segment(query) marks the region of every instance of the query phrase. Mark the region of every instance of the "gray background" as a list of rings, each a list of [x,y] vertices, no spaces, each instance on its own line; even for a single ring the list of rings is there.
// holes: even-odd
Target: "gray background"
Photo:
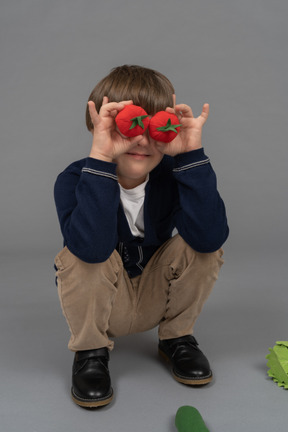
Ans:
[[[276,340],[287,340],[287,278],[283,271],[287,266],[287,114],[288,110],[287,79],[288,54],[287,23],[288,4],[286,0],[205,0],[197,1],[145,0],[107,0],[103,1],[81,0],[2,0],[0,7],[0,118],[1,152],[0,168],[1,226],[0,250],[1,256],[1,381],[0,430],[36,432],[77,430],[98,431],[175,431],[174,416],[180,405],[195,405],[202,414],[211,432],[287,431],[287,393],[266,377],[266,354]],[[168,371],[157,359],[157,331],[119,339],[111,359],[111,372],[116,395],[113,404],[99,411],[90,412],[74,406],[69,397],[70,372],[73,356],[67,349],[68,331],[60,308],[54,283],[53,257],[63,246],[53,201],[53,186],[56,176],[71,162],[88,155],[92,138],[85,128],[84,116],[87,99],[94,85],[115,66],[126,63],[142,65],[156,69],[167,75],[176,88],[177,101],[191,105],[195,115],[199,115],[204,102],[210,102],[210,115],[203,134],[203,144],[217,174],[219,189],[226,203],[231,233],[225,248],[226,262],[216,287],[196,325],[195,333],[212,364],[215,375],[214,383],[202,389],[187,388],[173,381]]]

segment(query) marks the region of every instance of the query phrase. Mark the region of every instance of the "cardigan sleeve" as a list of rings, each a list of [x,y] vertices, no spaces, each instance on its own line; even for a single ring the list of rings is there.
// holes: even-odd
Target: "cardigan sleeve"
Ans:
[[[229,231],[224,203],[217,189],[217,181],[216,176],[209,159],[205,154],[203,148],[179,155],[174,158],[174,164],[173,174],[178,186],[179,199],[177,211],[175,213],[175,225],[179,233],[190,246],[199,252],[213,252],[219,249],[227,239]]]
[[[117,178],[115,164],[102,161],[91,158],[87,158],[71,165],[59,175],[56,181],[54,189],[54,197],[62,234],[64,238],[64,243],[72,253],[82,260],[89,263],[102,262],[108,259],[115,248],[118,240],[117,229],[117,215],[120,199],[120,193]]]

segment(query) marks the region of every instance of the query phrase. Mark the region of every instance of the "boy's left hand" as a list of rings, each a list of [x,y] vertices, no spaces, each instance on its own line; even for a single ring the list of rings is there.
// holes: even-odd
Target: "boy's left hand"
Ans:
[[[166,154],[171,156],[175,156],[178,154],[184,153],[201,148],[202,146],[201,140],[202,134],[202,129],[208,117],[209,113],[209,104],[203,104],[202,112],[198,118],[194,118],[192,110],[188,105],[184,104],[179,104],[174,106],[174,108],[166,108],[166,112],[174,113],[178,116],[181,126],[180,131],[173,141],[169,143],[164,143],[157,141],[156,145],[158,149],[161,153]]]

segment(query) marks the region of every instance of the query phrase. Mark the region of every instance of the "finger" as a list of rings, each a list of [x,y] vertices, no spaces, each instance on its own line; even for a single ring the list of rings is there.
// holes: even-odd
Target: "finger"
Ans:
[[[121,101],[120,104],[123,104],[123,107],[119,110],[116,109],[111,111],[111,115],[114,119],[116,117],[119,112],[120,111],[127,105],[133,104],[133,101],[131,100],[127,100],[129,101]]]
[[[109,101],[108,97],[106,96],[104,96],[102,101],[102,105],[104,105],[108,103]]]
[[[130,105],[133,104],[133,100],[123,100],[125,101],[120,101],[120,103],[121,103],[126,106],[126,105]]]
[[[177,111],[173,108],[169,107],[167,107],[165,111],[171,114],[173,114],[177,116],[179,121],[181,121],[181,120],[183,116],[181,111],[175,112]]]
[[[175,106],[175,110],[178,115],[178,112],[181,116],[189,118],[194,118],[194,116],[191,107],[185,104],[179,104]]]
[[[175,107],[176,103],[176,94],[174,94],[172,95],[173,101],[173,109]]]
[[[124,107],[128,105],[133,104],[133,101],[131,100],[127,101],[122,101],[119,103],[123,105],[122,106],[121,108],[117,110],[117,109],[112,110],[111,113],[110,113],[113,118],[115,118],[119,112],[123,109],[124,109]]]
[[[117,110],[112,110],[110,113],[113,118],[115,118],[117,116],[118,112]]]
[[[206,102],[203,106],[201,116],[200,114],[200,118],[202,118],[203,124],[205,123],[209,115],[209,104],[207,103]]]
[[[114,116],[116,111],[116,114],[120,111],[127,105],[131,104],[133,102],[130,100],[128,101],[114,102],[110,102],[102,106],[100,110],[100,113],[103,117],[107,117]]]
[[[167,112],[175,114],[175,109],[170,107],[168,107],[164,110]]]
[[[95,104],[93,101],[88,101],[88,107],[91,120],[94,126],[98,123],[99,119],[99,116],[96,109]]]
[[[102,106],[100,110],[100,115],[103,117],[112,117],[114,118],[118,113],[120,111],[124,108],[125,105],[121,103],[116,103],[112,102],[114,103],[108,103]]]

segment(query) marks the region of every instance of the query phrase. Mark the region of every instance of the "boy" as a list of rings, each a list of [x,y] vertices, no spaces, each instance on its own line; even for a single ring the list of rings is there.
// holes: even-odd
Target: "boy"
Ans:
[[[114,398],[107,361],[114,344],[110,338],[145,331],[159,325],[159,351],[171,364],[174,378],[181,383],[192,385],[209,383],[213,378],[209,363],[192,334],[194,324],[215,282],[222,263],[222,245],[229,236],[224,204],[217,191],[215,174],[201,145],[201,132],[210,110],[206,103],[199,118],[194,118],[190,107],[184,104],[176,105],[173,85],[165,76],[148,68],[127,65],[116,68],[95,87],[89,98],[86,114],[86,125],[94,137],[89,157],[72,164],[58,176],[55,186],[55,200],[65,247],[55,258],[60,301],[71,332],[69,349],[75,352],[72,380],[72,397],[75,403],[84,407],[96,407],[108,404]],[[150,117],[163,110],[176,114],[181,125],[180,132],[172,142],[166,143],[153,140],[148,131],[131,139],[123,136],[116,127],[115,117],[127,105],[133,104],[144,108]],[[172,232],[176,227],[178,234],[172,237]]]

